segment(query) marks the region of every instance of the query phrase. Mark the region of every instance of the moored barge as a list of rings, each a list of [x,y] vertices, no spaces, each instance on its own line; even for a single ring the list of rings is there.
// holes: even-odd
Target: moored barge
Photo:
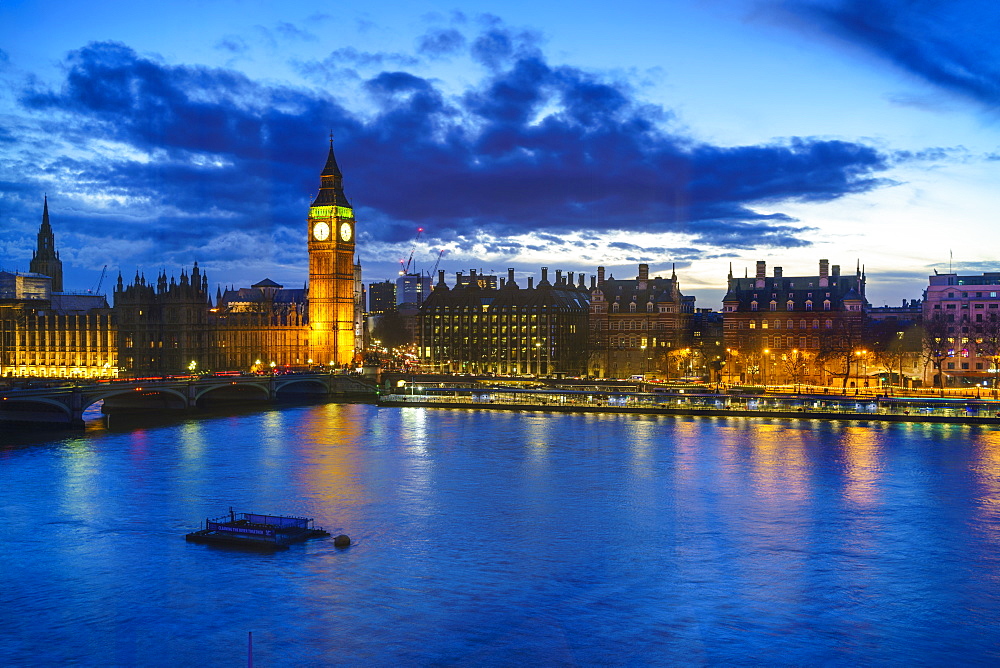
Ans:
[[[266,515],[251,513],[235,513],[230,509],[229,515],[213,519],[206,519],[203,529],[185,535],[186,540],[192,542],[240,547],[249,549],[270,551],[287,549],[292,544],[304,541],[311,538],[326,537],[331,535],[321,527],[314,527],[312,518]]]

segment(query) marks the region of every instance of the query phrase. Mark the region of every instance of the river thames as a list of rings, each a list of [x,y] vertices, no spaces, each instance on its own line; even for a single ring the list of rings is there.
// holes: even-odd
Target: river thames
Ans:
[[[397,665],[996,665],[1000,658],[1000,431],[990,427],[663,416],[527,413],[324,404],[193,419],[142,427],[0,436],[0,507],[3,585],[0,595],[0,665],[245,666],[251,630],[256,666]],[[349,549],[336,549],[330,539],[314,540],[271,555],[186,543],[183,535],[230,509],[302,516],[355,541]]]

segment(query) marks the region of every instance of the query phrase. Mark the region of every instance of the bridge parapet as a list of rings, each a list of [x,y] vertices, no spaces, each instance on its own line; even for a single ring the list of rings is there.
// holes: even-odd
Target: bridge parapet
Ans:
[[[331,397],[375,397],[378,392],[375,385],[357,377],[343,374],[316,373],[255,376],[212,376],[82,382],[42,388],[26,388],[0,391],[0,421],[50,422],[82,426],[84,412],[96,402],[110,400],[122,407],[133,409],[174,410],[195,410],[200,402],[214,393],[232,402],[235,395],[246,401],[275,401],[283,394],[306,394]],[[239,396],[225,391],[234,389],[239,390]]]

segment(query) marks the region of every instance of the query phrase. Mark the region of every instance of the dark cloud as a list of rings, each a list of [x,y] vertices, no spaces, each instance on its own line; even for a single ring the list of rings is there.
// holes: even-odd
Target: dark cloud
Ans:
[[[1000,71],[996,36],[1000,30],[1000,5],[992,0],[788,0],[779,4],[795,16],[806,20],[811,26],[858,45],[940,88],[995,109],[1000,99]]]
[[[418,40],[417,50],[420,54],[435,58],[457,54],[466,47],[466,39],[462,33],[454,29],[435,29],[424,34]]]
[[[88,157],[52,157],[33,170],[27,157],[21,183],[53,183],[83,202],[96,198],[112,201],[75,216],[81,234],[106,235],[110,220],[119,239],[154,240],[164,254],[211,247],[221,239],[272,239],[275,254],[281,234],[297,239],[326,156],[325,133],[334,131],[347,192],[357,203],[360,239],[371,244],[412,241],[417,226],[424,226],[427,243],[450,241],[455,249],[488,247],[498,254],[548,248],[505,241],[512,236],[536,232],[551,244],[571,233],[599,242],[604,233],[683,233],[697,243],[733,248],[806,246],[810,230],[776,209],[788,201],[825,201],[885,185],[879,175],[898,159],[864,144],[799,137],[762,146],[716,147],[671,132],[671,112],[639,101],[630,84],[571,67],[550,65],[540,50],[538,36],[489,21],[472,41],[436,42],[440,54],[443,44],[459,44],[488,68],[484,80],[459,95],[446,93],[439,83],[400,66],[403,57],[341,49],[319,65],[335,74],[347,66],[392,67],[362,79],[360,89],[369,98],[364,113],[345,108],[346,100],[325,92],[258,82],[232,70],[163,63],[119,43],[94,43],[67,55],[64,80],[54,89],[34,83],[20,94],[23,106],[45,119],[46,132],[81,148]],[[98,143],[120,145],[122,150],[90,150]],[[15,180],[0,167],[0,184]]]
[[[238,36],[234,35],[229,35],[219,40],[215,45],[216,48],[225,51],[227,51],[235,55],[242,54],[248,51],[249,47],[245,40]]]
[[[313,42],[318,39],[316,35],[309,31],[298,27],[288,22],[279,22],[275,29],[281,36],[288,40]]]

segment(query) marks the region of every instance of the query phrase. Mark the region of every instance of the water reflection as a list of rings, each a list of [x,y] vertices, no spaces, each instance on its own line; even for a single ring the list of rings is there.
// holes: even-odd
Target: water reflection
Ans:
[[[976,499],[976,526],[981,528],[989,539],[995,546],[1000,539],[1000,431],[984,430],[978,433],[974,442],[976,450],[975,454],[974,467],[979,493]]]
[[[97,514],[96,500],[100,491],[100,481],[99,458],[92,443],[86,439],[74,438],[65,443],[62,460],[64,476],[62,480],[62,498],[61,511],[74,517],[81,518],[92,517]]]
[[[882,665],[904,663],[996,665],[1000,608],[996,543],[1000,521],[1000,431],[762,419],[533,414],[329,404],[55,440],[7,452],[0,504],[6,512],[4,574],[9,627],[0,637],[0,657],[29,657],[37,665],[229,665],[252,627],[260,665],[690,664]],[[255,510],[306,514],[356,540],[348,551],[318,540],[269,557],[186,544],[181,536],[207,513],[241,503]]]
[[[842,435],[841,442],[845,457],[845,466],[844,496],[851,503],[861,507],[869,507],[876,504],[882,466],[880,460],[880,448],[883,435],[880,429],[850,423]]]

